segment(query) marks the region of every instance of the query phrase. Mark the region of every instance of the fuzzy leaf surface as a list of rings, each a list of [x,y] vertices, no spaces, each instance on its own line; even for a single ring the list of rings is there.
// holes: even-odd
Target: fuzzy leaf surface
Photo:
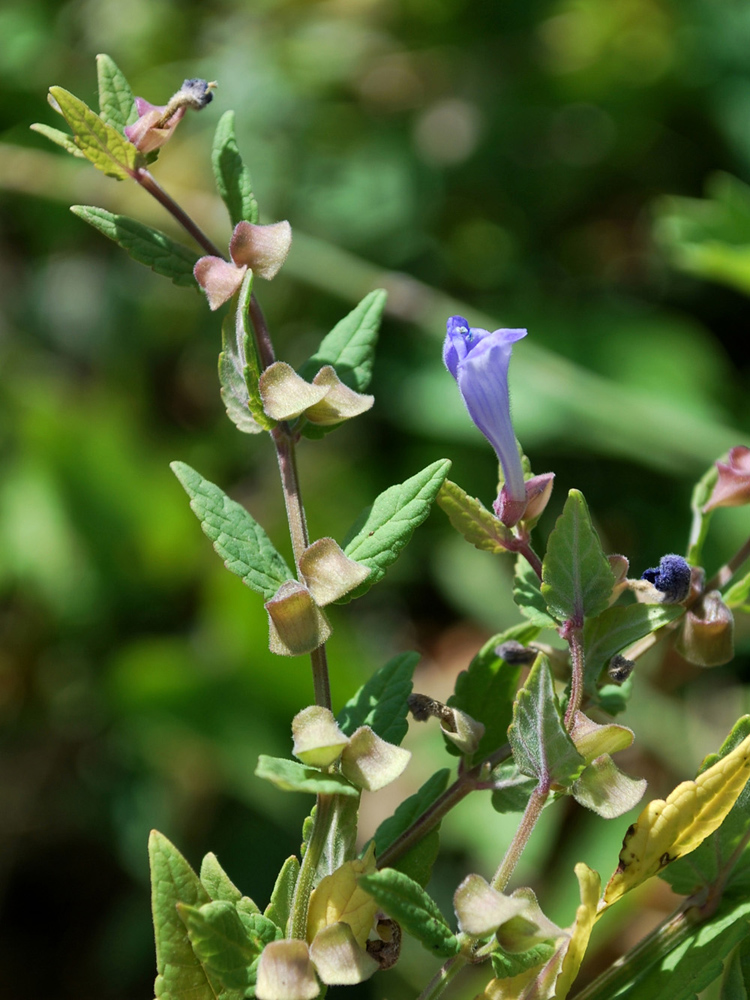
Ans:
[[[57,102],[66,121],[73,131],[76,143],[89,161],[96,167],[107,175],[121,180],[131,177],[138,166],[141,158],[135,146],[128,141],[123,135],[105,121],[83,102],[72,94],[60,87],[50,87],[50,93]]]
[[[176,242],[162,232],[122,215],[117,215],[99,207],[75,205],[70,207],[73,213],[123,248],[135,260],[149,267],[157,273],[171,279],[174,284],[183,287],[195,287],[193,268],[198,257],[195,252]]]
[[[586,621],[583,633],[583,643],[585,662],[584,682],[586,690],[593,693],[602,670],[613,656],[634,642],[667,624],[684,614],[684,608],[677,605],[651,605],[638,603],[626,606],[614,606],[605,610],[595,618]]]
[[[339,773],[325,774],[315,768],[305,766],[295,761],[263,755],[259,755],[255,775],[270,782],[282,790],[303,792],[316,795],[321,794],[339,795],[359,797],[359,790],[349,783]]]
[[[137,120],[138,114],[133,93],[125,76],[112,59],[107,54],[100,54],[96,56],[100,116],[106,123],[122,133],[124,128]]]
[[[389,566],[393,563],[416,529],[426,518],[451,465],[450,460],[438,460],[401,484],[392,487],[380,494],[364,517],[364,522],[355,535],[344,548],[345,554],[361,564],[371,569],[371,574],[361,585],[341,599],[338,603],[344,603],[363,594],[373,585],[381,580]],[[361,518],[355,527],[360,526]]]
[[[316,353],[302,365],[299,371],[301,377],[310,382],[322,366],[331,365],[343,383],[358,392],[364,392],[370,382],[374,363],[375,349],[381,321],[386,302],[387,294],[384,289],[376,289],[365,296],[357,306],[334,327],[321,343]]]
[[[250,941],[234,905],[225,901],[214,901],[200,907],[178,904],[178,913],[185,925],[195,956],[201,964],[217,1000],[242,1000],[250,983],[250,967],[259,954]]]
[[[219,863],[215,854],[210,853],[205,856],[201,865],[200,880],[212,901],[223,901],[236,904],[242,897],[242,893],[234,884]]]
[[[417,819],[421,816],[446,789],[451,774],[450,769],[445,768],[436,772],[423,784],[419,790],[400,804],[392,816],[383,821],[377,829],[374,836],[377,856],[391,844]],[[439,848],[439,826],[434,828],[415,845],[403,854],[393,867],[407,875],[423,887],[428,883]]]
[[[452,526],[468,541],[478,549],[498,554],[509,553],[506,543],[512,540],[511,532],[476,498],[472,497],[456,484],[446,478],[437,497],[437,503],[447,515]]]
[[[360,726],[369,725],[380,738],[399,746],[408,729],[408,697],[412,691],[412,678],[420,656],[415,652],[406,652],[397,655],[376,671],[345,705],[339,713],[337,720],[342,731],[350,737]]]
[[[284,581],[292,579],[292,574],[283,558],[277,551],[263,529],[241,505],[232,500],[217,486],[211,483],[190,467],[180,462],[173,462],[170,466],[190,498],[190,506],[200,521],[203,531],[212,542],[215,550],[224,560],[226,568],[239,577],[251,589],[270,600]]]
[[[523,615],[531,622],[540,628],[557,628],[557,623],[547,610],[547,605],[541,589],[541,584],[537,575],[526,559],[520,556],[516,559],[513,593],[513,598]]]
[[[197,876],[183,856],[166,837],[153,830],[149,839],[149,855],[152,891],[152,907],[157,959],[157,976],[155,984],[155,994],[158,1000],[181,1000],[188,995],[195,1000],[217,1000],[200,961],[194,953],[184,924],[177,910],[178,904],[196,907],[209,903],[210,899]]]
[[[543,580],[541,589],[549,612],[558,622],[571,620],[582,625],[584,617],[594,617],[606,608],[614,586],[615,579],[591,520],[585,499],[579,491],[571,490],[562,513],[549,537],[543,565]]]
[[[404,874],[393,869],[385,869],[359,878],[359,883],[376,901],[388,915],[401,924],[402,928],[422,943],[426,949],[441,957],[449,957],[457,953],[459,946],[458,941],[436,904],[421,886]]]
[[[288,920],[290,915],[293,896],[300,868],[300,863],[294,855],[286,859],[279,872],[272,892],[269,904],[264,912],[264,916],[270,920],[285,933]]]
[[[549,788],[550,784],[566,787],[578,778],[585,765],[584,758],[579,754],[564,727],[548,664],[545,656],[539,655],[524,686],[520,691],[513,708],[512,722],[508,731],[508,737],[516,764],[522,773],[537,779],[540,784]]]
[[[243,161],[238,148],[235,133],[235,117],[233,111],[228,110],[221,117],[216,128],[212,150],[212,165],[218,191],[226,206],[233,227],[244,220],[257,225],[258,219],[258,206],[253,194],[252,183],[249,171]]]

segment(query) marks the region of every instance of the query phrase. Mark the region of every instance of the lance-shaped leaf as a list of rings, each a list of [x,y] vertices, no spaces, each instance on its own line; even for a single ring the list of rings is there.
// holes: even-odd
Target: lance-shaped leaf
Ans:
[[[215,854],[209,853],[203,857],[200,872],[200,880],[212,901],[224,901],[236,904],[242,897],[242,893],[234,884],[219,863]]]
[[[242,1000],[251,981],[250,967],[260,953],[252,944],[249,939],[234,905],[225,901],[214,901],[197,908],[180,902],[176,907],[186,929],[195,955],[202,967],[217,1000]]]
[[[604,901],[608,905],[620,898],[623,894],[657,873],[672,861],[689,853],[719,827],[742,791],[750,774],[750,736],[746,736],[737,747],[702,773],[693,781],[682,782],[665,800],[654,800],[648,804],[626,834],[620,854],[620,861],[605,890]]]
[[[342,602],[361,596],[370,587],[381,580],[387,569],[396,559],[402,548],[406,545],[414,531],[426,518],[451,465],[450,460],[438,460],[401,484],[392,487],[380,494],[364,517],[364,522],[358,521],[353,530],[359,529],[344,548],[345,555],[372,570],[371,574],[363,584],[344,598]]]
[[[550,614],[560,622],[572,621],[580,628],[585,617],[594,617],[607,607],[615,582],[615,578],[592,523],[584,497],[578,490],[571,490],[562,513],[549,537],[543,568],[542,592]]]
[[[258,206],[253,194],[251,178],[239,152],[235,135],[235,121],[234,112],[230,110],[224,113],[217,124],[212,149],[212,164],[218,191],[227,208],[232,226],[236,226],[241,221],[246,221],[256,224],[258,220]]]
[[[617,606],[606,609],[595,618],[587,620],[584,627],[583,641],[585,664],[584,681],[587,692],[594,693],[602,670],[611,658],[639,639],[655,631],[684,614],[684,608],[677,605],[661,605],[633,604],[626,606]]]
[[[512,748],[515,762],[522,773],[535,778],[546,791],[553,785],[567,787],[578,778],[585,764],[584,758],[578,753],[573,742],[564,727],[547,660],[539,654],[524,687],[519,692],[513,710],[513,720],[508,732],[508,738]]]
[[[459,951],[459,943],[436,904],[428,894],[415,882],[397,870],[387,868],[370,875],[362,876],[358,882],[388,915],[398,922],[402,928],[422,943],[426,949],[441,957],[450,957]]]
[[[82,159],[86,158],[84,153],[76,144],[73,138],[70,134],[43,123],[35,123],[30,125],[30,129],[38,133],[62,148],[67,152],[72,155]]]
[[[210,898],[195,873],[180,852],[160,833],[152,831],[148,844],[152,890],[152,906],[157,958],[157,976],[155,984],[155,996],[161,1000],[179,1000],[188,994],[196,1000],[216,1000],[216,995],[209,982],[202,964],[194,953],[184,924],[177,910],[177,904],[199,907],[210,902]]]
[[[324,774],[316,768],[308,767],[293,761],[260,754],[254,775],[270,782],[280,789],[287,791],[297,791],[315,795],[319,794],[359,796],[359,790],[350,784],[339,774]]]
[[[516,561],[513,592],[513,598],[523,615],[539,628],[557,628],[557,623],[548,612],[546,602],[542,594],[540,581],[535,571],[524,557],[518,556]]]
[[[408,698],[412,690],[412,679],[416,665],[420,658],[417,652],[405,652],[392,658],[372,676],[346,704],[338,715],[338,723],[348,736],[363,725],[369,725],[381,738],[399,746],[408,729]]]
[[[284,582],[292,579],[292,574],[283,558],[277,551],[262,528],[241,505],[232,500],[217,486],[205,479],[192,468],[181,462],[173,462],[170,466],[191,499],[190,506],[199,519],[204,532],[212,542],[215,550],[225,562],[225,566],[248,586],[268,599],[272,598]]]
[[[368,294],[347,316],[343,318],[323,340],[317,352],[301,366],[298,374],[310,381],[322,366],[329,365],[333,367],[344,384],[358,392],[363,392],[369,384],[373,368],[375,347],[387,296],[385,290],[377,289]]]
[[[718,884],[722,885],[722,895],[747,898],[750,893],[750,847],[742,848],[750,823],[750,784],[746,784],[728,815],[716,831],[702,843],[686,858],[676,860],[658,875],[669,883],[675,892],[685,895],[690,895]],[[746,715],[738,720],[717,754],[709,754],[703,762],[699,773],[703,772],[733,751],[750,733],[750,716]]]
[[[269,904],[264,912],[264,916],[285,932],[291,911],[293,897],[300,868],[300,864],[296,856],[290,856],[284,863],[278,874],[271,896]]]
[[[109,125],[121,132],[125,126],[132,124],[138,117],[134,96],[126,77],[112,59],[107,54],[100,54],[96,56],[100,117]]]
[[[195,287],[193,268],[197,259],[195,252],[176,242],[162,232],[122,215],[117,215],[99,207],[75,205],[70,208],[73,213],[126,250],[133,259],[149,267],[158,274],[168,277],[178,286]]]
[[[459,486],[447,479],[443,484],[437,498],[438,505],[445,511],[453,527],[468,541],[478,549],[500,554],[507,553],[512,539],[511,531],[477,499],[470,496]]]
[[[508,631],[494,636],[486,642],[472,660],[467,670],[460,673],[456,679],[455,692],[448,700],[448,706],[462,711],[484,725],[485,731],[475,752],[477,758],[485,757],[507,742],[507,731],[512,718],[513,704],[520,674],[520,667],[508,664],[496,651],[499,645],[511,637]],[[514,628],[512,638],[522,642],[529,641],[536,637],[538,630],[534,625],[524,625],[520,628]],[[451,744],[446,744],[449,752],[453,752]]]
[[[113,127],[106,122],[82,101],[66,90],[59,87],[50,87],[50,94],[57,102],[64,117],[74,134],[75,142],[89,161],[101,171],[120,180],[132,177],[142,159],[135,146]]]
[[[330,875],[321,880],[310,897],[307,922],[307,940],[311,942],[321,930],[339,922],[348,923],[359,946],[363,947],[372,928],[378,907],[377,903],[359,883],[360,877],[374,871],[373,853],[370,849],[363,858],[346,862]]]

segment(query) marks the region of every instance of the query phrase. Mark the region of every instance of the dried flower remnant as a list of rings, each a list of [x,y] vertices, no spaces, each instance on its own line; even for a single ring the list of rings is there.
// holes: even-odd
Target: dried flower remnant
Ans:
[[[679,603],[685,600],[690,592],[691,576],[691,568],[684,558],[675,554],[668,554],[661,558],[658,567],[649,568],[642,573],[641,579],[651,584],[661,595],[660,603]]]
[[[149,153],[163,146],[169,139],[188,108],[200,110],[209,104],[213,98],[212,90],[216,87],[216,83],[194,78],[184,81],[181,88],[172,96],[167,104],[160,106],[154,105],[139,96],[135,98],[138,119],[131,125],[125,127],[124,133],[140,152]]]
[[[705,514],[719,507],[726,507],[739,506],[750,503],[750,448],[743,446],[736,446],[729,451],[727,462],[717,461],[718,479],[709,499],[703,509]]]

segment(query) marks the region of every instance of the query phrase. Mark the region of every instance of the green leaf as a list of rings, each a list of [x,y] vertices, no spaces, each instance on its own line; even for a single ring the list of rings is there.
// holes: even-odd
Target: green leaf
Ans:
[[[165,234],[128,217],[114,214],[102,208],[91,206],[74,205],[70,207],[73,213],[126,250],[133,259],[149,267],[158,274],[168,277],[179,287],[196,287],[193,270],[198,254],[173,240]]]
[[[383,312],[386,304],[387,293],[382,289],[376,289],[368,294],[347,316],[342,319],[322,341],[316,354],[306,361],[299,370],[299,375],[309,382],[325,364],[333,366],[342,382],[357,392],[364,392],[370,382],[374,361],[374,353]]]
[[[290,915],[293,896],[300,868],[300,864],[297,857],[293,855],[286,859],[276,879],[269,904],[264,912],[264,916],[270,920],[285,934],[288,920]]]
[[[509,553],[508,545],[512,540],[511,532],[476,498],[471,497],[459,486],[447,479],[443,484],[437,497],[437,502],[447,515],[452,526],[468,541],[478,549],[498,554]]]
[[[414,881],[402,873],[391,869],[385,869],[358,879],[359,885],[368,892],[389,916],[401,924],[402,928],[418,940],[432,953],[442,957],[450,957],[459,951],[459,943],[436,904],[426,892]]]
[[[86,157],[93,165],[106,174],[122,180],[132,177],[140,162],[141,158],[135,146],[113,127],[105,122],[91,109],[71,93],[59,87],[50,87],[50,93],[57,102],[65,119],[73,131],[76,143]]]
[[[713,511],[704,512],[703,508],[708,501],[718,480],[718,470],[715,463],[712,463],[693,489],[691,497],[691,511],[693,518],[693,527],[687,557],[687,561],[693,566],[701,566],[702,552]]]
[[[497,979],[514,977],[529,969],[533,968],[546,962],[556,950],[554,944],[543,942],[525,951],[517,953],[509,953],[502,950],[495,951],[490,955],[494,974]]]
[[[626,606],[615,606],[605,610],[595,618],[586,621],[583,633],[583,643],[585,662],[584,683],[586,692],[594,693],[602,670],[612,657],[639,639],[655,631],[684,614],[684,608],[677,605],[658,605],[634,604]]]
[[[225,317],[222,326],[222,351],[219,357],[219,375],[222,399],[229,417],[239,430],[245,433],[258,433],[263,430],[271,430],[277,423],[265,414],[259,390],[260,367],[254,338],[249,326],[249,309],[252,292],[253,278],[252,271],[248,270],[243,280],[237,299],[236,310]]]
[[[199,907],[211,901],[196,875],[180,852],[160,833],[152,831],[149,840],[149,855],[152,890],[152,907],[157,959],[157,976],[155,984],[155,996],[161,1000],[182,1000],[188,994],[195,1000],[215,1000],[215,995],[199,959],[195,956],[184,924],[177,910],[177,904]]]
[[[234,112],[230,110],[224,113],[217,124],[212,149],[212,165],[218,190],[227,208],[233,227],[243,220],[258,224],[258,206],[253,194],[250,174],[239,153],[235,135],[235,121]]]
[[[438,460],[401,484],[392,487],[380,494],[365,516],[364,525],[344,548],[346,555],[372,570],[371,575],[360,585],[336,603],[344,603],[363,594],[373,585],[381,580],[386,570],[396,559],[402,548],[406,545],[414,531],[426,518],[451,465],[450,460]]]
[[[67,152],[79,158],[84,159],[86,158],[83,152],[76,144],[72,136],[53,127],[42,123],[35,123],[30,126],[30,129],[45,137],[62,148]]]
[[[594,704],[608,715],[615,716],[625,711],[633,690],[633,675],[621,684],[612,683],[603,685],[592,699],[592,704]]]
[[[280,928],[271,920],[258,912],[250,912],[240,904],[237,904],[237,912],[251,945],[257,953],[261,952],[270,941],[283,939],[284,935]]]
[[[740,610],[750,614],[750,571],[749,573],[727,589],[723,596],[725,604],[730,608]]]
[[[747,938],[750,931],[750,901],[725,900],[712,917],[697,924],[692,932],[673,949],[650,966],[641,958],[630,983],[607,995],[605,1000],[693,1000],[721,974],[723,961],[736,945]]]
[[[513,704],[520,675],[520,667],[507,664],[495,651],[498,645],[510,638],[525,643],[537,637],[538,627],[532,624],[526,624],[520,629],[514,628],[512,637],[507,632],[494,636],[486,642],[470,663],[468,670],[460,672],[456,680],[455,692],[448,700],[447,705],[463,711],[485,725],[485,732],[474,755],[475,760],[483,759],[508,741],[507,732],[512,719]],[[446,748],[451,752],[459,753],[458,748],[450,741],[446,739]]]
[[[377,735],[391,743],[399,746],[408,729],[408,698],[412,690],[412,677],[420,656],[415,652],[405,652],[392,658],[363,685],[339,712],[337,719],[339,726],[346,735],[352,735],[355,730],[364,725],[370,726]]]
[[[202,967],[215,996],[220,1000],[242,1000],[250,983],[250,967],[259,954],[248,938],[235,906],[227,901],[214,901],[200,907],[178,904],[177,909],[180,917],[184,923],[195,955]]]
[[[730,959],[725,968],[725,974],[722,984],[722,989],[720,1000],[750,1000],[750,936],[746,936],[734,950]]]
[[[234,884],[219,863],[214,853],[208,853],[201,864],[200,879],[212,901],[223,901],[235,904],[244,899],[243,905],[259,912],[258,908],[249,897],[243,897],[242,893]]]
[[[542,591],[550,614],[560,622],[571,620],[580,628],[585,617],[594,617],[606,608],[615,583],[614,575],[604,554],[597,534],[593,527],[584,497],[578,490],[571,490],[562,513],[549,537],[543,568]]]
[[[321,794],[359,796],[359,790],[349,783],[339,773],[325,774],[319,770],[294,761],[264,755],[260,755],[255,772],[256,776],[269,781],[277,787],[286,791],[298,791],[316,795]]]
[[[105,54],[100,54],[96,56],[99,96],[100,116],[106,123],[122,133],[124,128],[137,120],[138,114],[133,94],[129,84],[123,73],[109,56]]]
[[[267,600],[274,596],[281,584],[292,578],[291,571],[262,528],[241,505],[232,500],[220,489],[184,463],[174,461],[170,467],[191,499],[190,506],[201,522],[201,527],[230,571],[241,578],[248,587],[262,595]]]
[[[702,889],[722,884],[722,893],[725,897],[747,898],[750,893],[750,847],[740,848],[750,826],[750,783],[748,783],[719,828],[707,838],[690,854],[676,860],[664,868],[659,874],[679,894],[690,895]],[[699,774],[735,749],[750,733],[750,715],[745,715],[738,720],[717,754],[709,754],[702,763]],[[739,848],[740,854],[734,857]]]
[[[578,752],[564,727],[547,660],[541,653],[537,658],[525,685],[519,692],[513,710],[513,720],[508,731],[508,737],[516,764],[523,774],[536,778],[540,785],[549,789],[550,784],[568,786],[576,780],[585,766],[584,758]]]
[[[522,773],[513,759],[503,762],[493,769],[491,777],[497,788],[492,792],[491,801],[493,809],[501,814],[512,813],[522,813],[525,809],[531,795],[537,786],[537,780]]]
[[[374,837],[376,848],[376,855],[380,855],[388,847],[423,814],[446,789],[451,773],[449,768],[443,768],[432,775],[419,790],[400,804],[392,816],[383,821],[376,830]],[[415,845],[403,854],[393,867],[402,872],[424,887],[429,880],[439,847],[439,825],[428,833]]]
[[[539,628],[557,628],[557,622],[550,615],[547,610],[547,606],[541,590],[541,583],[535,571],[524,557],[518,556],[516,561],[513,594],[513,598],[523,615]]]

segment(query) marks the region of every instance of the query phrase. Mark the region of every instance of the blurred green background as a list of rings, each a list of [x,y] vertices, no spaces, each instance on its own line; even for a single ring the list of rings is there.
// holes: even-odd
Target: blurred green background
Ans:
[[[742,0],[262,0],[6,2],[0,11],[0,284],[0,890],[4,916],[0,956],[4,991],[17,1000],[133,1000],[151,995],[154,966],[145,847],[149,828],[162,829],[196,865],[212,849],[241,888],[264,906],[280,862],[297,849],[307,800],[275,791],[252,776],[258,753],[288,754],[290,717],[313,698],[308,664],[270,656],[262,603],[221,567],[167,464],[184,459],[247,505],[285,552],[288,546],[270,443],[238,434],[224,415],[215,378],[220,326],[201,296],[150,273],[67,211],[70,203],[98,204],[176,233],[165,213],[134,186],[111,181],[27,131],[31,121],[59,124],[44,100],[47,86],[58,83],[95,106],[95,53],[107,51],[128,75],[135,93],[162,104],[187,76],[219,80],[214,104],[184,121],[154,170],[221,247],[230,229],[211,182],[209,143],[220,113],[231,107],[265,221],[289,218],[296,240],[282,275],[258,290],[281,357],[297,365],[358,298],[379,285],[392,293],[374,376],[375,409],[319,443],[302,443],[300,464],[312,535],[341,537],[375,494],[443,455],[454,460],[452,478],[489,504],[494,495],[494,455],[469,422],[439,356],[446,317],[459,311],[478,325],[528,327],[510,369],[516,428],[536,471],[556,471],[556,490],[540,530],[546,535],[570,487],[584,490],[608,551],[626,553],[636,576],[666,552],[686,550],[691,484],[723,450],[750,441],[747,332],[750,279],[750,200],[743,185],[714,180],[711,203],[699,199],[715,171],[750,180],[750,6]],[[334,610],[330,651],[335,708],[392,653],[412,647],[424,654],[418,686],[441,697],[483,639],[515,621],[506,565],[463,544],[436,510],[380,586],[357,604]],[[673,656],[644,665],[626,721],[638,732],[637,748],[622,766],[650,778],[650,795],[664,794],[716,746],[747,703],[750,639],[740,623],[736,662],[701,673]],[[549,810],[522,870],[555,920],[570,924],[575,906],[574,862],[583,859],[608,876],[629,818],[606,823],[570,804]],[[444,856],[430,887],[447,910],[456,884],[469,870],[492,873],[513,826],[480,796],[463,804],[444,826]],[[658,884],[640,896],[641,912],[620,904],[633,925],[604,921],[595,939],[604,962],[630,944],[672,903]],[[416,947],[372,990],[396,1000],[418,993],[438,963]],[[709,573],[748,535],[747,512],[718,511],[706,551]],[[405,795],[446,759],[439,741],[422,726],[408,744],[422,754],[396,795]],[[384,791],[365,805],[369,831],[399,800]],[[466,980],[453,995],[470,997],[478,986]]]

